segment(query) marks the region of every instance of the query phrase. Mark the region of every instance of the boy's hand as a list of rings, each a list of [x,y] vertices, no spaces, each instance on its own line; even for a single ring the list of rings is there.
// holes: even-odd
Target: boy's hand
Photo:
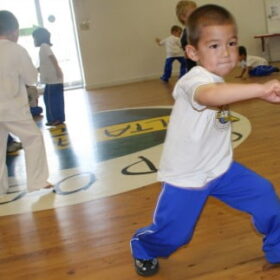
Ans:
[[[235,76],[235,78],[238,78],[239,80],[239,78],[243,80],[246,80],[247,78],[243,76],[239,75],[240,76]]]
[[[280,103],[280,81],[275,79],[267,82],[263,84],[264,88],[264,95],[260,98],[269,102],[276,103]]]
[[[158,45],[159,45],[161,40],[158,38],[155,39],[155,40]]]
[[[57,68],[57,78],[63,80],[63,73],[61,69],[59,68]]]

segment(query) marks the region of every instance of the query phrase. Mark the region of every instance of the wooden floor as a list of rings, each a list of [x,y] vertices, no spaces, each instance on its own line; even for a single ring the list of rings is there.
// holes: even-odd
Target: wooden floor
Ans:
[[[152,214],[160,188],[159,182],[139,189],[118,195],[73,206],[26,214],[0,217],[0,280],[22,279],[27,280],[57,280],[68,279],[91,280],[133,280],[142,278],[135,274],[130,253],[129,240],[135,230],[150,223]],[[251,225],[249,216],[229,208],[215,199],[209,199],[197,226],[193,239],[190,244],[180,249],[169,258],[161,260],[160,273],[151,279],[193,280],[280,280],[280,269],[263,271],[264,260],[261,248],[262,238]],[[280,195],[280,106],[269,104],[259,100],[255,100],[233,105],[232,110],[246,116],[251,122],[253,128],[250,137],[235,150],[235,159],[250,167],[272,181]],[[87,98],[93,111],[122,108],[172,104],[171,92],[173,83],[169,87],[156,80],[87,92],[76,90],[66,92],[66,102],[74,97]]]

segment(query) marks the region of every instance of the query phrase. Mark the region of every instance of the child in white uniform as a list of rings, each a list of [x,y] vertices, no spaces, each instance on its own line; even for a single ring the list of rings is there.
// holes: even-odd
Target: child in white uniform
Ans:
[[[163,188],[158,200],[152,224],[138,230],[131,240],[131,247],[136,270],[139,275],[146,276],[155,274],[159,268],[158,257],[167,257],[177,249],[191,240],[198,219],[209,196],[213,196],[234,208],[247,212],[252,216],[256,229],[265,236],[263,240],[263,250],[269,263],[273,264],[280,263],[280,202],[271,183],[267,180],[244,166],[234,161],[232,156],[230,115],[228,105],[235,102],[255,98],[259,98],[269,102],[280,103],[280,82],[276,79],[263,84],[225,84],[223,78],[236,66],[238,59],[238,43],[236,23],[232,15],[225,9],[216,5],[206,5],[198,8],[190,15],[188,23],[189,43],[186,48],[188,56],[200,65],[193,68],[177,82],[173,94],[175,102],[170,119],[159,170],[158,177],[163,183]]]
[[[19,27],[18,22],[14,15],[8,11],[0,10],[0,104],[0,194],[5,194],[8,190],[8,182],[6,162],[7,136],[11,133],[19,137],[22,143],[25,154],[27,177],[27,188],[29,192],[43,188],[53,187],[47,181],[49,175],[45,150],[42,134],[34,122],[31,114],[25,85],[33,85],[37,80],[37,70],[33,65],[31,59],[25,49],[20,46],[16,43],[18,38]]]

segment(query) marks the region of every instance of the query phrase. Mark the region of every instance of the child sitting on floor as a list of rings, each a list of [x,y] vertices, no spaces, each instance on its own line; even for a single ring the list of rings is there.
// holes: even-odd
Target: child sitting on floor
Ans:
[[[239,49],[239,60],[242,71],[240,75],[235,78],[243,78],[247,72],[249,76],[254,77],[252,76],[257,76],[257,77],[269,75],[274,72],[279,72],[279,68],[269,65],[268,61],[265,58],[257,56],[247,55],[247,51],[245,47],[243,46],[239,46],[238,51]]]

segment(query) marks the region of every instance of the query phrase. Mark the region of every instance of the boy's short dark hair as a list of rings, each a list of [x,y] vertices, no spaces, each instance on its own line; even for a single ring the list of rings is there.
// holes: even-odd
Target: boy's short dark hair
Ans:
[[[177,25],[173,25],[170,30],[172,32],[170,33],[177,32],[182,32],[182,28],[181,27]]]
[[[239,55],[239,56],[244,55],[246,58],[247,56],[247,51],[245,47],[244,46],[240,46],[238,47]]]
[[[36,46],[40,46],[44,43],[48,44],[48,45],[52,46],[51,42],[50,41],[51,34],[50,33],[46,28],[40,27],[33,31],[32,35],[35,40]]]
[[[204,5],[194,10],[191,14],[188,20],[187,24],[189,43],[194,46],[197,46],[200,37],[201,29],[206,26],[217,25],[232,24],[236,26],[235,20],[233,16],[229,11],[222,7],[217,5],[211,4],[207,4],[209,5]]]
[[[6,10],[0,10],[0,35],[7,35],[10,33],[19,29],[19,24],[17,19],[14,15],[14,14]]]

